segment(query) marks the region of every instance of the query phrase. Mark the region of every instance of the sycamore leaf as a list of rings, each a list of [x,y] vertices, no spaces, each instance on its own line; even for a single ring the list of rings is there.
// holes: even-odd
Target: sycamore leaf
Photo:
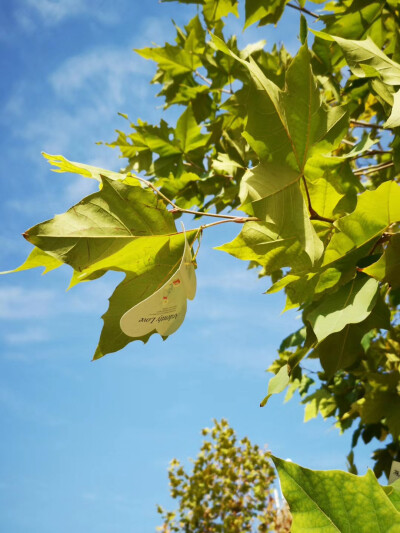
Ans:
[[[380,329],[390,329],[390,310],[381,297],[378,297],[377,302],[369,316],[361,322],[356,324],[347,324],[342,331],[330,335],[318,344],[312,355],[319,358],[328,380],[340,369],[346,369],[356,362],[360,354],[364,352],[362,345],[362,340],[365,334],[375,328]]]
[[[270,23],[276,24],[282,15],[287,0],[272,0],[268,2],[264,0],[246,0],[245,7],[245,20],[244,30],[256,22],[259,22],[259,27]]]
[[[126,178],[126,174],[111,171],[90,165],[83,164],[70,161],[61,155],[52,155],[42,152],[42,155],[48,160],[50,164],[58,168],[51,171],[61,173],[66,172],[75,173],[87,178],[91,178],[101,182],[101,176],[105,176],[111,180],[122,180]]]
[[[356,76],[361,78],[378,76],[382,78],[383,82],[389,85],[400,85],[400,65],[389,58],[369,37],[364,40],[351,40],[321,32],[311,30],[314,34],[323,39],[330,41],[334,41],[339,45],[352,72]]]
[[[204,16],[207,22],[214,22],[218,21],[222,18],[227,16],[231,13],[238,17],[238,0],[204,0],[203,9]]]
[[[384,4],[382,0],[353,0],[348,2],[331,4],[329,9],[335,12],[332,14],[319,16],[325,24],[328,33],[345,38],[362,39],[375,21],[379,20]]]
[[[336,470],[330,471],[313,471],[299,466],[294,463],[271,456],[278,471],[283,494],[289,505],[293,520],[291,531],[295,533],[313,533],[320,531],[326,533],[359,533],[376,532],[395,533],[400,530],[400,514],[385,493],[384,489],[380,486],[373,472],[369,470],[365,476],[359,477],[352,474]]]
[[[257,218],[273,225],[273,229],[281,238],[296,238],[310,258],[312,265],[320,258],[324,250],[323,245],[318,237],[310,220],[308,209],[304,201],[297,178],[297,174],[288,167],[282,167],[272,164],[262,163],[254,169],[247,172],[246,176],[242,181],[240,193],[244,204],[251,200],[253,213]]]
[[[390,484],[390,486],[384,487],[385,491],[389,498],[392,503],[399,512],[400,510],[400,479],[396,479],[398,480]]]
[[[7,274],[21,271],[26,270],[33,268],[40,267],[44,267],[43,275],[57,268],[63,264],[63,262],[52,256],[47,253],[39,248],[35,247],[30,253],[24,263],[15,269],[10,271],[0,272],[0,274]]]
[[[189,104],[178,120],[175,132],[175,137],[179,142],[183,153],[187,153],[198,148],[203,146],[208,142],[210,135],[205,135],[201,133],[201,128],[197,123],[194,116],[191,103]]]
[[[346,255],[368,243],[378,239],[382,234],[392,223],[400,221],[400,185],[393,181],[386,181],[373,191],[366,191],[359,195],[356,208],[352,213],[337,220],[334,225],[341,231],[334,234],[325,251],[323,266],[330,264],[342,258]]]
[[[388,119],[384,124],[385,129],[386,128],[395,128],[400,126],[400,90],[398,90],[393,96],[393,106],[391,114]]]
[[[283,267],[290,266],[295,269],[301,270],[305,270],[311,267],[310,259],[303,249],[291,227],[290,224],[285,228],[287,234],[281,234],[274,224],[253,222],[250,221],[244,224],[240,234],[231,242],[215,248],[228,253],[240,259],[254,261],[263,266],[265,270],[265,274],[269,274]]]
[[[66,212],[36,226],[27,231],[24,235],[27,240],[59,260],[70,265],[76,270],[82,270],[108,256],[118,251],[135,239],[145,236],[176,233],[173,217],[167,210],[164,203],[152,192],[137,186],[132,186],[120,181],[113,181],[103,176],[101,190],[85,198]]]
[[[287,365],[281,367],[277,374],[272,378],[270,380],[268,384],[268,391],[267,395],[260,404],[260,407],[264,407],[272,395],[281,393],[285,389],[289,383],[290,379],[289,374],[289,369]]]
[[[122,331],[130,337],[139,338],[154,331],[163,336],[168,336],[175,332],[183,322],[186,313],[187,305],[187,299],[193,300],[196,292],[196,282],[195,271],[192,259],[191,249],[185,236],[185,242],[183,256],[179,268],[164,285],[153,294],[129,310],[121,317],[120,324]]]
[[[150,238],[143,238],[131,243],[128,250],[117,252],[118,257],[110,257],[107,262],[99,263],[98,268],[108,267],[113,270],[124,270],[126,274],[125,278],[116,288],[109,300],[109,307],[103,317],[104,324],[94,359],[98,359],[109,353],[116,352],[124,347],[133,340],[140,340],[146,342],[155,330],[135,339],[125,334],[121,329],[120,322],[125,313],[160,289],[174,274],[181,264],[185,246],[185,235],[182,233],[169,236],[157,236]],[[188,232],[186,236],[191,244],[194,240],[195,232]],[[87,271],[93,272],[93,267]]]
[[[312,311],[307,314],[307,320],[311,325],[318,340],[320,342],[333,333],[339,332],[344,329],[346,325],[362,322],[371,312],[378,296],[379,283],[375,279],[364,276],[359,276],[319,303]]]
[[[172,77],[181,75],[185,73],[192,72],[197,68],[201,66],[201,62],[198,56],[187,51],[178,46],[173,46],[167,43],[166,43],[164,47],[151,48],[135,49],[138,54],[146,59],[152,60],[158,63],[159,67],[169,73]]]
[[[394,289],[400,288],[400,234],[396,234],[391,236],[390,240],[383,254],[379,260],[366,268],[363,269],[363,272],[382,282],[387,283]]]

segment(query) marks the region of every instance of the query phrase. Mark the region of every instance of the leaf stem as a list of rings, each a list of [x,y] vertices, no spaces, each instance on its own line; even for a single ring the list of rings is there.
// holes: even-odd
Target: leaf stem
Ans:
[[[310,215],[310,220],[317,220],[324,221],[329,223],[333,223],[335,219],[324,217],[320,215],[313,209],[309,192],[305,177],[303,174],[302,178],[307,197],[308,207]]]
[[[288,6],[299,11],[311,16],[315,18],[315,19],[319,19],[321,17],[315,13],[314,13],[303,7],[297,6],[293,4],[289,3],[286,5]]]
[[[259,221],[259,219],[255,217],[236,217],[236,219],[222,220],[208,224],[200,226],[201,230],[214,226],[230,222],[243,223],[249,222],[252,221]]]

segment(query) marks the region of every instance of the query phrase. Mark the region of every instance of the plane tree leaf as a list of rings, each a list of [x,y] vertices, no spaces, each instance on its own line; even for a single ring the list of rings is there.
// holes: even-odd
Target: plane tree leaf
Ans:
[[[370,331],[375,328],[388,330],[390,327],[390,312],[382,298],[378,296],[377,302],[370,314],[366,319],[358,323],[347,324],[340,332],[331,334],[317,345],[313,352],[312,357],[319,357],[320,361],[328,379],[332,378],[335,373],[339,370],[348,368],[356,362],[364,351],[362,340],[364,336]]]
[[[343,330],[346,325],[362,322],[371,312],[377,299],[379,286],[378,282],[372,278],[364,276],[360,276],[355,279],[344,286],[317,305],[314,309],[307,314],[307,320],[311,325],[318,340],[320,342],[330,335]]]
[[[259,27],[271,23],[276,24],[282,15],[287,0],[273,0],[267,3],[261,0],[246,0],[245,7],[245,17],[246,19],[244,28],[246,28],[257,22]]]
[[[185,235],[181,233],[170,236],[156,236],[151,239],[143,238],[133,242],[125,248],[97,265],[99,269],[123,270],[126,274],[124,280],[118,285],[109,300],[109,308],[103,316],[104,325],[100,337],[99,343],[94,355],[94,359],[98,359],[107,354],[120,350],[133,340],[139,340],[146,342],[156,329],[140,337],[133,338],[127,335],[122,331],[120,324],[122,316],[135,306],[152,295],[166,283],[178,269],[182,259],[185,247]],[[194,233],[190,233],[188,237],[189,242],[193,242]],[[90,267],[84,274],[90,274],[94,267]]]
[[[373,277],[378,280],[389,284],[394,289],[400,288],[400,234],[396,234],[391,236],[390,240],[383,254],[378,261],[363,269],[363,272]]]
[[[392,181],[386,181],[380,185],[377,189],[370,191],[366,191],[359,195],[356,208],[352,213],[339,219],[335,224],[339,231],[334,234],[325,251],[323,265],[327,265],[343,257],[355,249],[361,247],[367,243],[376,241],[391,224],[400,221],[400,185]]]
[[[317,32],[312,30],[318,37],[330,41],[336,42],[340,47],[351,70],[354,75],[361,78],[379,76],[387,85],[400,85],[400,65],[388,57],[374,42],[370,37],[364,40],[356,40],[346,39],[339,36],[327,34],[323,32]]]
[[[287,365],[286,365],[281,367],[281,368],[278,372],[274,377],[270,379],[268,386],[268,392],[266,397],[262,401],[260,405],[261,407],[265,406],[272,395],[281,393],[288,386],[290,379],[289,373],[289,369]]]
[[[65,213],[31,228],[24,235],[27,240],[55,258],[70,265],[76,270],[82,270],[124,247],[133,240],[145,236],[176,233],[175,223],[172,216],[167,210],[163,201],[152,192],[137,186],[128,185],[121,181],[114,181],[103,176],[101,190],[85,198]]]
[[[206,144],[210,136],[201,133],[201,127],[197,123],[194,116],[191,104],[189,104],[185,111],[178,120],[175,132],[175,138],[179,141],[181,148],[184,153],[190,152]]]
[[[104,176],[112,180],[122,180],[126,178],[126,174],[111,171],[94,166],[70,161],[61,155],[52,155],[42,152],[43,157],[48,160],[51,165],[57,167],[51,171],[61,173],[66,172],[78,174],[84,177],[94,179],[101,182],[101,177]]]
[[[327,533],[366,533],[370,531],[384,531],[390,533],[395,533],[400,527],[400,514],[378,482],[372,471],[368,470],[367,474],[361,477],[337,470],[327,471],[315,471],[304,468],[292,462],[286,461],[273,456],[272,460],[277,468],[283,493],[289,505],[293,520],[291,531],[295,533],[309,533],[317,531],[323,531]]]
[[[2,272],[0,274],[7,274],[21,271],[26,270],[33,268],[42,267],[44,268],[42,274],[45,274],[57,268],[63,264],[63,262],[52,256],[39,248],[35,247],[32,250],[25,261],[20,266],[13,270]]]

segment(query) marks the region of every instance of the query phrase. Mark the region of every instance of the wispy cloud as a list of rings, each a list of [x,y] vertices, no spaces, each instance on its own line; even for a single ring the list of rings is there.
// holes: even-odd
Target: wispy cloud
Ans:
[[[7,344],[14,345],[19,345],[35,343],[41,343],[46,341],[50,338],[48,330],[46,330],[40,327],[28,327],[19,331],[6,333],[4,336],[4,339]]]
[[[104,2],[100,3],[93,0],[23,0],[16,12],[16,18],[21,27],[28,30],[32,30],[36,21],[48,26],[54,26],[59,24],[68,19],[85,16],[89,16],[93,18],[97,21],[108,25],[117,23],[120,19],[119,13],[121,12],[115,4],[107,6]]]

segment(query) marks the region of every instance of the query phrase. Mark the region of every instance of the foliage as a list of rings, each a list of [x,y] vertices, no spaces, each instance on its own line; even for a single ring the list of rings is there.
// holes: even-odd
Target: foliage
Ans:
[[[239,533],[255,531],[279,531],[283,533],[290,529],[290,517],[286,509],[277,509],[273,492],[273,486],[275,475],[269,454],[250,442],[247,437],[238,441],[234,431],[224,419],[219,422],[215,420],[213,429],[203,429],[202,433],[206,438],[197,457],[193,462],[192,472],[188,473],[178,460],[172,460],[168,473],[172,498],[178,502],[178,510],[170,512],[158,507],[158,512],[162,515],[164,523],[158,530],[168,533],[176,531],[189,531],[193,533],[213,533],[222,532]]]
[[[340,471],[314,471],[303,468],[293,463],[272,457],[278,471],[283,493],[288,502],[293,518],[291,533],[322,531],[329,533],[367,533],[371,531],[384,531],[388,533],[394,533],[400,530],[400,486],[398,482],[388,487],[381,487],[372,471],[368,470],[367,474],[362,477]]]
[[[306,421],[319,413],[325,418],[333,418],[342,432],[354,424],[353,446],[361,436],[365,443],[375,438],[387,445],[374,453],[376,475],[388,472],[392,458],[400,459],[399,305],[400,201],[400,6],[396,0],[318,2],[318,14],[280,0],[269,2],[246,0],[244,26],[276,23],[287,8],[300,10],[300,49],[293,58],[282,45],[266,50],[264,40],[239,49],[235,36],[224,36],[224,16],[238,16],[238,0],[180,0],[198,5],[198,14],[183,28],[176,27],[175,43],[137,51],[158,65],[152,82],[161,85],[160,95],[166,106],[183,110],[175,125],[152,125],[138,119],[109,146],[118,149],[127,161],[123,174],[68,161],[60,156],[46,156],[59,172],[74,172],[99,181],[100,189],[63,214],[29,229],[24,236],[36,247],[21,269],[43,266],[47,272],[66,262],[74,269],[71,285],[98,278],[110,269],[126,273],[111,297],[95,359],[122,348],[133,339],[121,332],[120,319],[127,311],[169,283],[181,264],[185,245],[184,234],[176,229],[175,220],[184,212],[219,220],[186,233],[191,246],[205,229],[217,223],[238,222],[243,226],[235,240],[218,248],[258,268],[259,277],[270,276],[273,284],[267,292],[286,291],[286,309],[301,309],[303,327],[283,341],[271,371],[278,375],[268,388],[268,395],[288,387],[287,398],[298,392],[305,407]],[[318,31],[309,34],[305,16],[318,20]],[[306,370],[305,357],[309,364],[321,363],[313,372]],[[242,214],[226,214],[238,208]],[[139,339],[146,341],[155,330]]]

